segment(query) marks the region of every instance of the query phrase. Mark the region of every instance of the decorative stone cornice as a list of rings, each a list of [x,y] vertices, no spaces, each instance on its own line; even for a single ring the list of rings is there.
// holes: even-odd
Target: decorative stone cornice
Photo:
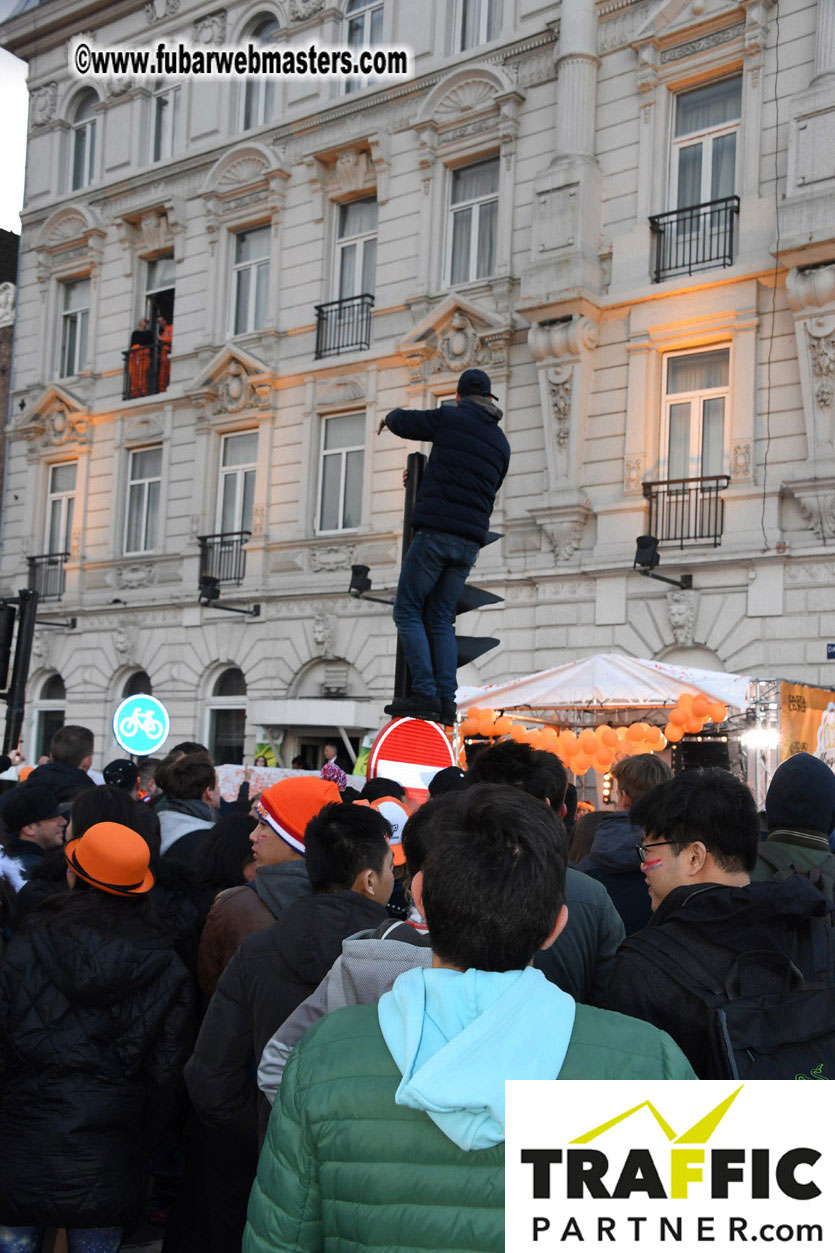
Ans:
[[[91,434],[88,410],[73,395],[57,385],[52,385],[36,397],[23,414],[16,433],[27,441],[35,451],[37,447],[62,447],[72,444],[80,445],[89,443]]]
[[[597,323],[588,317],[575,317],[569,320],[548,324],[532,324],[528,333],[528,342],[532,357],[539,363],[568,356],[579,356],[582,350],[591,350],[597,346],[599,335]]]
[[[835,477],[825,478],[812,478],[804,480],[791,480],[784,483],[782,492],[794,498],[810,528],[822,543],[835,538]]]
[[[786,279],[786,288],[788,303],[795,313],[807,308],[818,309],[835,303],[835,264],[812,269],[799,270],[796,266],[789,270]]]
[[[587,501],[582,500],[578,502],[562,506],[547,506],[528,510],[546,537],[558,564],[564,564],[571,560],[580,542],[584,528],[592,513],[591,505]]]

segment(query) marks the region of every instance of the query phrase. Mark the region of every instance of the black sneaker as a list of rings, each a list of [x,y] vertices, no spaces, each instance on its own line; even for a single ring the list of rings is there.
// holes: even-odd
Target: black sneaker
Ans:
[[[440,714],[440,702],[438,698],[415,694],[410,697],[396,699],[385,707],[385,712],[393,716],[410,717],[430,721],[438,721]]]
[[[440,712],[440,720],[442,725],[447,726],[454,726],[456,717],[457,709],[456,705],[454,701],[441,701]]]

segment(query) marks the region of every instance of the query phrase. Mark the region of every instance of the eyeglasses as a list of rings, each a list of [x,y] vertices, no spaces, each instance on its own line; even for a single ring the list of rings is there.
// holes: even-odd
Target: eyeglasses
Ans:
[[[674,845],[677,841],[658,841],[650,845],[639,843],[635,845],[639,858],[642,863],[646,862],[648,856],[655,848],[667,845]]]

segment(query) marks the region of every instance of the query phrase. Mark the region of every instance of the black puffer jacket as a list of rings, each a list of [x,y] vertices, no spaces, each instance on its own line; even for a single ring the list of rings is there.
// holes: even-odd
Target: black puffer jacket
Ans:
[[[93,780],[88,774],[77,767],[62,761],[54,762],[50,761],[34,769],[26,780],[27,784],[39,784],[47,788],[53,795],[58,803],[64,803],[73,800],[81,791],[96,786]]]
[[[146,1196],[145,1160],[147,1148],[161,1137],[179,1105],[182,1068],[194,1037],[194,1001],[190,978],[165,939],[156,939],[131,902],[81,890],[72,899],[49,902],[40,916],[4,950],[0,973],[0,1225],[62,1227],[124,1226],[135,1218]]]
[[[488,399],[471,397],[463,398],[460,404],[446,404],[429,411],[393,410],[384,419],[390,431],[402,438],[432,442],[433,446],[420,487],[413,515],[413,526],[452,534],[484,545],[496,494],[507,472],[511,448],[498,424],[503,412]]]
[[[649,924],[651,916],[651,903],[645,878],[641,870],[636,845],[642,840],[642,832],[630,823],[628,811],[619,811],[611,814],[598,825],[590,851],[578,864],[579,870],[602,883],[621,917],[628,936]]]

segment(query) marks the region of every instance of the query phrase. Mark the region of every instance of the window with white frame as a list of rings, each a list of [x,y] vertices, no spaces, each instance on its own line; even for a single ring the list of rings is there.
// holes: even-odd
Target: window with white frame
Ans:
[[[490,276],[495,270],[498,211],[499,159],[494,158],[452,171],[448,233],[448,248],[450,283],[455,285]]]
[[[227,764],[241,764],[243,760],[246,726],[246,706],[247,684],[243,673],[238,667],[230,667],[221,673],[213,686],[208,706],[208,740],[209,750],[215,762]]]
[[[275,85],[271,76],[260,76],[248,79],[244,90],[242,124],[244,131],[265,124],[272,120],[274,109]],[[280,29],[280,22],[274,17],[266,14],[255,22],[248,37],[250,41],[263,47],[270,47],[274,45],[276,32]]]
[[[734,195],[736,187],[737,142],[740,123],[742,78],[738,75],[676,94],[674,104],[674,122],[672,148],[671,209],[690,208]]]
[[[224,436],[222,441],[218,499],[217,530],[222,533],[251,532],[252,528],[256,467],[258,448],[258,430],[249,430]]]
[[[347,43],[354,51],[364,48],[381,46],[383,40],[384,0],[348,0],[345,11],[347,20]],[[358,90],[370,84],[374,78],[353,77],[342,80],[344,92],[348,93]]]
[[[49,755],[53,735],[64,726],[65,717],[66,690],[62,675],[55,673],[46,678],[43,683],[33,709],[35,725],[33,751],[30,756],[35,762],[41,757]]]
[[[720,475],[725,472],[726,418],[729,399],[730,348],[723,348],[668,356],[665,360],[665,428],[663,440],[667,464],[667,476],[669,480]]]
[[[261,227],[239,232],[235,235],[233,274],[233,334],[242,334],[262,328],[266,323],[269,276],[270,227]]]
[[[335,272],[338,284],[337,298],[342,300],[363,294],[375,294],[378,207],[376,198],[367,198],[338,206],[338,218]]]
[[[49,467],[46,518],[45,522],[46,552],[50,554],[70,553],[77,477],[77,463],[73,461],[56,464]]]
[[[328,417],[323,419],[319,484],[318,530],[322,532],[355,529],[361,525],[365,435],[365,413],[355,413]]]
[[[90,293],[90,282],[88,278],[62,283],[61,351],[59,372],[61,377],[68,377],[79,373],[84,369],[87,359]]]
[[[71,136],[71,190],[77,190],[93,183],[95,174],[96,138],[96,127],[95,108],[98,103],[98,97],[93,90],[86,90],[78,100],[74,109]]]
[[[153,100],[152,162],[158,162],[172,157],[180,148],[179,136],[180,90],[179,85],[167,85],[159,81],[155,88]]]
[[[157,446],[135,450],[130,453],[124,547],[125,553],[138,553],[152,551],[159,545],[159,523],[162,465],[162,446]]]
[[[464,50],[482,45],[496,39],[500,33],[502,16],[502,0],[462,0],[461,38],[460,47]]]

